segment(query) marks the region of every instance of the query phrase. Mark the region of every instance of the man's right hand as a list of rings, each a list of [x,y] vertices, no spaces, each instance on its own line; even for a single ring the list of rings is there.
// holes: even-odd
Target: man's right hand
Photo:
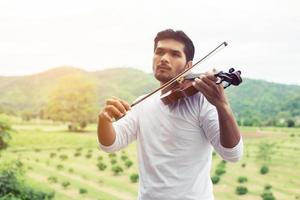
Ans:
[[[112,119],[118,119],[122,117],[126,114],[127,111],[131,109],[130,105],[125,101],[114,97],[111,98],[106,100],[106,104],[102,111],[99,114],[99,118],[111,122],[114,120]]]

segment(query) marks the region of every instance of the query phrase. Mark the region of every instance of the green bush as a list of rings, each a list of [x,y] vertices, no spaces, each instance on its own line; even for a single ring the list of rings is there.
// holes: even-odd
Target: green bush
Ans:
[[[7,148],[8,146],[8,142],[11,138],[10,133],[12,130],[11,125],[9,121],[8,117],[7,117],[4,115],[0,114],[0,150],[3,149]]]
[[[10,193],[4,196],[2,196],[1,195],[0,200],[23,200],[20,198],[18,198],[13,195],[13,194]]]
[[[272,185],[268,184],[267,183],[264,187],[265,190],[270,190],[272,187]]]
[[[86,157],[88,159],[92,157],[92,155],[93,154],[90,153],[86,154],[85,158]]]
[[[97,159],[98,161],[102,161],[103,160],[103,156],[98,156]]]
[[[74,155],[74,157],[78,157],[82,155],[81,154],[80,152],[75,152]]]
[[[112,171],[113,171],[115,175],[117,175],[122,172],[123,172],[123,168],[121,167],[122,166],[116,165],[112,167]]]
[[[105,163],[100,162],[96,164],[98,165],[97,166],[100,171],[104,171],[107,167],[107,165],[103,164]]]
[[[36,152],[40,152],[42,150],[38,148],[35,148],[34,151]]]
[[[223,168],[218,168],[215,170],[215,174],[219,176],[220,176],[226,173],[225,169]]]
[[[53,176],[49,176],[48,179],[49,182],[52,183],[57,183],[58,179],[57,181],[57,177]]]
[[[36,189],[27,187],[23,187],[22,192],[21,190],[21,195],[19,197],[20,199],[25,200],[44,200],[42,199],[48,200],[54,198],[55,193],[53,192],[45,193],[47,192],[40,191]]]
[[[246,163],[242,163],[244,164],[240,165],[244,168],[246,167]]]
[[[219,164],[218,162],[217,168],[225,168],[226,166],[226,161],[222,160]]]
[[[132,166],[133,164],[133,162],[129,160],[126,160],[125,163],[126,167],[128,168]]]
[[[15,163],[16,167],[21,168],[25,165],[19,160],[15,161]]]
[[[270,171],[269,170],[268,166],[264,165],[260,168],[260,173],[262,174],[266,174]]]
[[[69,158],[68,157],[68,156],[64,154],[60,155],[59,158],[63,161]]]
[[[45,192],[38,189],[27,186],[23,179],[24,172],[23,172],[22,168],[19,167],[14,163],[5,164],[1,163],[0,176],[0,199],[3,200],[42,200],[47,199],[49,200],[54,198],[54,192]]]
[[[88,154],[90,154],[94,151],[91,149],[90,149],[88,150]]]
[[[87,189],[83,188],[80,188],[79,191],[80,194],[84,194],[88,192]]]
[[[110,162],[112,163],[110,164],[116,164],[117,162],[118,161],[114,158],[112,158]]]
[[[217,184],[220,180],[220,177],[216,175],[212,176],[211,179],[213,184]]]
[[[238,176],[238,181],[239,183],[243,183],[248,181],[247,177],[241,176],[239,178]]]
[[[121,159],[124,161],[128,159],[128,156],[124,155],[123,156],[122,154]]]
[[[274,197],[272,192],[268,190],[269,191],[264,191],[261,196],[263,199],[264,200],[275,200],[275,197]]]
[[[247,187],[243,186],[237,186],[236,188],[236,192],[235,190],[236,194],[240,195],[244,195],[244,194],[248,193],[248,191]]]
[[[110,153],[107,155],[111,158],[112,158],[116,157],[116,153]]]
[[[14,170],[6,169],[4,169],[0,171],[0,196],[2,196],[6,195],[10,193],[17,194],[20,189],[20,185],[19,181],[17,177],[20,174],[16,174],[12,171]]]
[[[138,181],[139,177],[140,176],[136,173],[134,173],[130,175],[130,179],[132,183],[136,183]]]
[[[63,183],[62,181],[62,186],[65,190],[70,184],[70,182],[69,181],[65,181]]]
[[[63,165],[59,164],[55,167],[59,170],[62,170],[64,168]]]
[[[69,171],[71,173],[75,172],[74,171],[74,169],[73,168],[69,168],[68,172]]]
[[[83,148],[81,147],[80,147],[76,149],[77,152],[81,152]]]

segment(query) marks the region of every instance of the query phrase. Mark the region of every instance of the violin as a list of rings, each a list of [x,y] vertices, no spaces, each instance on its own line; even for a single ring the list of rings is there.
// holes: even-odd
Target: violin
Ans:
[[[172,87],[168,88],[167,92],[163,94],[160,98],[166,106],[167,105],[172,104],[176,102],[180,99],[191,96],[199,92],[193,85],[194,79],[198,77],[204,73],[199,73],[201,74],[190,74],[180,79],[178,79],[175,83],[177,84],[172,84]],[[216,83],[217,84],[223,84],[224,89],[232,85],[238,86],[242,81],[241,75],[241,71],[235,71],[234,68],[230,68],[228,73],[226,73],[222,71],[219,72],[214,74],[218,79]]]
[[[164,104],[168,105],[173,103],[185,97],[191,96],[199,92],[193,85],[194,79],[200,76],[201,74],[187,74],[191,69],[197,65],[202,62],[218,50],[222,48],[227,46],[227,42],[223,42],[213,50],[193,65],[192,67],[188,68],[158,88],[142,98],[130,105],[132,107],[141,102],[158,91],[168,91],[160,97]],[[239,85],[242,81],[241,75],[241,71],[235,71],[232,67],[227,74],[221,71],[214,74],[218,79],[216,84],[224,83],[223,87],[226,88],[231,85],[235,85],[235,86]]]

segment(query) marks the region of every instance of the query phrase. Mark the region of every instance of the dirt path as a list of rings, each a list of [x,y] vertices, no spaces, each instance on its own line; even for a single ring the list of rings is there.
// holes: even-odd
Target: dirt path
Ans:
[[[281,133],[275,132],[277,133],[273,132],[261,131],[256,131],[254,132],[242,132],[243,139],[244,138],[251,138],[249,139],[254,138],[265,138],[269,137],[276,138],[283,138],[288,136],[284,133],[280,132]]]

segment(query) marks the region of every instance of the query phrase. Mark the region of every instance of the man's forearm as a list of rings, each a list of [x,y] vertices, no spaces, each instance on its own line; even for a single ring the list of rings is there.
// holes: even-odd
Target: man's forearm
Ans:
[[[112,125],[112,122],[110,122],[101,115],[99,115],[98,122],[98,131],[97,129],[98,136],[98,140],[101,144],[105,146],[109,146],[113,144],[115,140],[116,136],[116,135],[115,131]]]
[[[229,105],[228,104],[223,106],[217,107],[218,117],[219,117],[220,133],[220,141],[223,147],[230,148],[232,148],[236,146],[240,140],[240,132],[237,124],[231,109]]]

